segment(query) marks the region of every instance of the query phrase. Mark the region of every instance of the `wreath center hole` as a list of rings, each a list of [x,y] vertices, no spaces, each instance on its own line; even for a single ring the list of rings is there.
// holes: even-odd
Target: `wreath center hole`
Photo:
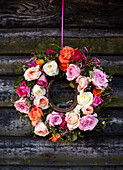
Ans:
[[[51,85],[49,91],[50,99],[55,106],[59,108],[69,108],[73,103],[75,99],[75,88],[73,88],[70,86],[70,82],[65,79],[56,79]]]

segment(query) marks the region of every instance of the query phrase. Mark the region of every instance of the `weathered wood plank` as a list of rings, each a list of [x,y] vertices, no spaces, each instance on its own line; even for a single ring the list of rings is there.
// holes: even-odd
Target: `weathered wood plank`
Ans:
[[[91,166],[87,166],[81,167],[83,166],[79,167],[81,166],[77,167],[79,166],[70,166],[70,165],[67,167],[65,167],[66,165],[62,166],[59,166],[55,167],[57,166],[51,167],[47,166],[41,167],[43,166],[31,166],[33,167],[29,166],[0,166],[0,169],[3,170],[122,170],[122,166],[97,166],[93,165],[93,167]]]
[[[7,107],[10,102],[11,95],[13,91],[14,87],[14,83],[17,77],[0,77],[0,107],[5,107],[3,106]],[[123,107],[123,81],[122,77],[114,77],[113,81],[112,82],[114,86],[114,95],[118,96],[118,99],[114,99],[110,105],[110,107]]]
[[[32,131],[31,126],[32,125],[28,124],[27,118],[22,118],[22,122],[19,115],[15,110],[14,108],[3,108],[1,109],[0,110],[0,136],[32,136],[33,132]],[[108,122],[105,128],[98,132],[89,132],[85,134],[88,136],[94,136],[117,135],[123,135],[123,110],[121,109],[112,108],[114,109],[109,108],[111,109],[107,109],[103,111],[102,110],[102,114],[106,116],[103,116],[107,118],[105,119],[109,121]]]
[[[51,44],[60,44],[60,38],[54,37],[30,37],[27,36],[23,37],[12,37],[0,38],[0,54],[27,54],[33,51],[34,52],[37,48],[37,50],[41,48],[40,47],[41,43],[44,47],[48,48],[48,45]],[[81,48],[84,46],[85,46],[89,49],[93,47],[93,54],[97,54],[104,55],[108,54],[117,55],[122,55],[123,53],[123,38],[64,38],[64,46],[71,46],[74,48]]]
[[[64,144],[58,142],[56,143],[49,142],[46,138],[42,139],[43,138],[38,138],[34,139],[30,138],[9,137],[9,138],[5,137],[1,137],[0,140],[0,159],[1,165],[31,165],[36,166],[34,165],[47,166],[65,166],[63,165],[70,166],[80,166],[99,165],[97,166],[106,165],[119,165],[119,166],[123,165],[123,138],[121,137],[115,137],[111,138],[109,137],[87,138],[84,140],[80,140],[72,144],[68,144],[64,145]]]
[[[17,74],[16,69],[19,67],[17,66],[21,66],[24,62],[25,61],[31,58],[30,57],[29,55],[17,56],[2,56],[4,55],[0,56],[0,75],[19,75],[23,73],[19,72]],[[100,56],[97,58],[99,58],[101,62],[101,66],[103,66],[105,71],[109,74],[116,75],[123,75],[123,69],[122,64],[123,66],[123,56]]]
[[[46,37],[61,37],[61,33],[60,28],[15,28],[11,29],[0,29],[0,38],[13,37]],[[94,28],[95,29],[89,28],[64,28],[64,37],[70,37],[68,38],[74,37],[78,38],[83,37],[94,38],[111,37],[123,37],[123,30],[121,29],[105,29],[107,28],[101,29],[103,28],[98,29]]]
[[[49,0],[34,0],[36,1],[29,0],[28,2],[24,0],[17,0],[19,1],[13,0],[7,1],[1,0],[0,3],[0,27],[60,27],[61,9],[61,1],[53,0],[47,1]],[[122,1],[110,0],[101,1],[95,0],[72,0],[68,0],[66,1],[65,10],[65,23],[66,27],[85,27],[98,28],[102,27],[113,28],[122,28],[122,26],[123,20],[121,16],[123,15],[123,5]]]

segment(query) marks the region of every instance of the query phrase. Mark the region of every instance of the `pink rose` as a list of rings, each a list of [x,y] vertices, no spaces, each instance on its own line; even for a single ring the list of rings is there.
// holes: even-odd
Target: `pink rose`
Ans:
[[[80,118],[79,123],[79,129],[85,131],[90,130],[90,131],[94,129],[94,128],[97,124],[98,123],[98,119],[94,117],[97,117],[97,114],[93,114],[95,115],[91,115],[83,116],[84,117]]]
[[[67,80],[69,81],[73,80],[79,76],[81,71],[79,67],[73,64],[70,64],[68,68],[67,69],[66,76],[67,74]]]
[[[48,104],[48,100],[45,96],[41,95],[37,96],[36,96],[34,100],[34,105],[35,105],[43,110],[48,108],[49,107]]]
[[[92,82],[94,85],[100,89],[105,88],[107,87],[108,83],[107,84],[108,80],[105,78],[107,77],[105,73],[104,73],[100,70],[99,69],[95,69],[94,72],[94,76],[92,78]]]
[[[87,115],[91,115],[93,112],[93,107],[91,106],[87,107],[83,107],[82,110],[83,114]]]
[[[46,54],[50,56],[52,56],[53,53],[57,53],[52,49],[47,49]]]
[[[61,122],[60,127],[63,129],[67,129],[68,128],[67,125],[67,121],[65,121],[65,116],[63,116],[62,119],[62,124]]]
[[[14,101],[14,106],[16,109],[18,111],[22,113],[24,113],[28,114],[30,106],[28,102],[25,100],[27,99],[21,98],[20,99],[15,102]]]
[[[36,79],[36,84],[40,86],[47,87],[48,83],[47,84],[47,80],[45,76],[46,75],[42,75],[37,81]]]
[[[79,93],[80,91],[85,89],[89,83],[88,79],[84,76],[81,76],[81,75],[76,79],[76,83],[78,83],[78,89]]]
[[[25,80],[30,81],[38,79],[41,74],[41,71],[39,71],[39,66],[35,66],[37,67],[32,67],[26,70],[24,74]]]
[[[96,106],[100,105],[103,101],[104,100],[97,96],[94,96],[93,100],[93,104],[92,102],[93,106],[97,107]]]
[[[53,111],[52,113],[48,114],[46,120],[49,124],[49,125],[54,127],[56,125],[60,125],[62,123],[62,119],[60,114],[57,112]]]
[[[39,136],[43,136],[44,137],[49,134],[49,132],[46,126],[43,122],[39,121],[41,122],[38,122],[38,123],[35,127],[34,133]]]
[[[77,61],[81,62],[82,60],[82,53],[78,50],[75,49],[75,53],[74,54],[71,58],[71,60]]]
[[[28,93],[29,95],[30,91],[30,88],[26,85],[26,81],[24,81],[19,85],[21,86],[17,87],[16,92],[17,93],[19,97],[26,97]]]

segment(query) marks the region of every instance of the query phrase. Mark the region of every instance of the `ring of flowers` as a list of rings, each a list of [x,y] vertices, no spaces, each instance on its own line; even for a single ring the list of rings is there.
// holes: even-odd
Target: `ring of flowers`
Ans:
[[[12,102],[13,102],[16,109],[20,113],[25,113],[34,128],[34,133],[39,136],[43,136],[44,137],[49,134],[52,134],[51,140],[55,142],[61,139],[63,141],[75,141],[78,137],[82,137],[81,132],[87,131],[91,131],[96,128],[105,126],[105,122],[99,118],[100,110],[103,106],[111,101],[112,95],[111,91],[113,91],[110,85],[111,77],[106,75],[103,71],[99,64],[99,59],[95,57],[91,59],[88,56],[88,52],[86,47],[84,47],[87,53],[87,59],[85,54],[78,50],[68,46],[60,50],[60,55],[52,49],[47,49],[46,54],[38,54],[36,55],[33,53],[34,56],[29,60],[24,62],[23,69],[25,73],[23,78],[16,81],[15,86],[14,94],[17,94],[17,96],[12,98]],[[53,77],[58,75],[61,77],[66,75],[68,80],[75,89],[75,99],[73,103],[70,107],[66,108],[59,108],[54,105],[50,97],[49,91],[51,86],[56,79],[51,79],[48,84],[46,77]],[[99,114],[97,119],[97,113]]]

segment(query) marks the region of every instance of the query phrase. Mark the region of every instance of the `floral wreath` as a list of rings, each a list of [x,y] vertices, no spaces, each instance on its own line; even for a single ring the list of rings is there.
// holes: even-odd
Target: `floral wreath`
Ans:
[[[32,126],[34,134],[40,136],[44,137],[48,135],[53,142],[60,140],[64,142],[70,141],[68,142],[75,141],[79,137],[84,137],[87,131],[98,130],[105,127],[105,122],[100,111],[111,101],[113,88],[112,90],[111,85],[111,76],[106,75],[103,70],[100,66],[100,60],[95,57],[92,58],[88,56],[88,51],[85,46],[81,51],[77,49],[73,49],[72,47],[67,46],[59,50],[47,49],[45,53],[36,53],[38,54],[31,53],[31,60],[25,61],[23,67],[24,75],[18,78],[15,84],[14,95],[12,99],[14,106],[21,116],[24,115],[27,117]],[[49,92],[48,94],[52,80],[57,77],[61,78],[65,77],[72,87],[75,88],[75,100],[71,107],[58,112],[58,107],[52,107],[52,102],[50,101]],[[84,52],[85,50],[87,54],[87,58]]]

